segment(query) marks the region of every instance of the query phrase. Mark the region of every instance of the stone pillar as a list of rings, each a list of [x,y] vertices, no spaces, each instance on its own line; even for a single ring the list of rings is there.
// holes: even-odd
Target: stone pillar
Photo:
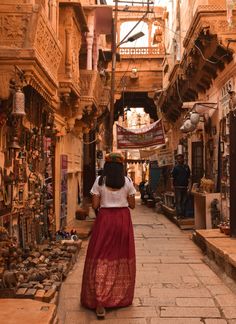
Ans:
[[[151,47],[152,45],[152,21],[148,20],[148,47]]]
[[[57,0],[51,0],[50,3],[50,7],[51,13],[50,17],[52,26],[55,32],[57,32],[57,9],[58,11],[57,4]]]
[[[93,70],[96,71],[97,71],[97,67],[99,54],[98,41],[98,37],[99,37],[96,33],[94,36],[93,51]]]
[[[94,16],[91,12],[90,15],[88,17],[88,25],[89,31],[86,38],[87,42],[87,70],[92,70],[93,66],[92,62],[93,56],[92,50],[93,46],[94,30]]]
[[[66,73],[68,77],[71,77],[72,69],[72,29],[69,27],[68,26],[65,30],[66,49],[65,52],[65,65]]]

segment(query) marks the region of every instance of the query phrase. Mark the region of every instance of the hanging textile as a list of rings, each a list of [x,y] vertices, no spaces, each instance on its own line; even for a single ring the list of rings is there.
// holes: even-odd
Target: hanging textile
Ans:
[[[125,149],[132,148],[132,149],[148,147],[156,145],[165,144],[165,138],[163,126],[161,120],[158,120],[150,125],[141,128],[135,129],[128,129],[121,126],[120,127],[117,123],[117,148],[120,149]]]

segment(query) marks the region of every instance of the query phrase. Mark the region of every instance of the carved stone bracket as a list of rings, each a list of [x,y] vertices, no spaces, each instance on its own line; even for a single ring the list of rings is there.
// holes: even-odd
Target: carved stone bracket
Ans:
[[[198,37],[201,32],[208,29],[211,34],[217,34],[218,38],[223,40],[228,37],[226,36],[236,32],[235,23],[233,26],[229,26],[226,15],[226,11],[224,11],[216,6],[199,6],[187,33],[183,42],[183,44],[188,53],[192,47],[192,41]]]

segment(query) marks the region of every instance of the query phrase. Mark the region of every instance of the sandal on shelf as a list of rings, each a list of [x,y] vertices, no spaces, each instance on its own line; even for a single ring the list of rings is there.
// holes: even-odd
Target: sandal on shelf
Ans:
[[[96,309],[96,312],[97,318],[104,318],[106,314],[105,308],[100,306],[99,305]]]

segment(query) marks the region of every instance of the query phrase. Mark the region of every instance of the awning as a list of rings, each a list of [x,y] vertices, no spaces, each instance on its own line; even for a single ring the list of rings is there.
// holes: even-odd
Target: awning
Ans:
[[[192,102],[184,102],[182,108],[185,109],[189,109],[188,113],[189,112],[196,112],[200,114],[201,115],[203,115],[208,112],[209,116],[212,116],[215,111],[216,111],[218,107],[218,103],[216,102],[199,101],[196,101]]]

